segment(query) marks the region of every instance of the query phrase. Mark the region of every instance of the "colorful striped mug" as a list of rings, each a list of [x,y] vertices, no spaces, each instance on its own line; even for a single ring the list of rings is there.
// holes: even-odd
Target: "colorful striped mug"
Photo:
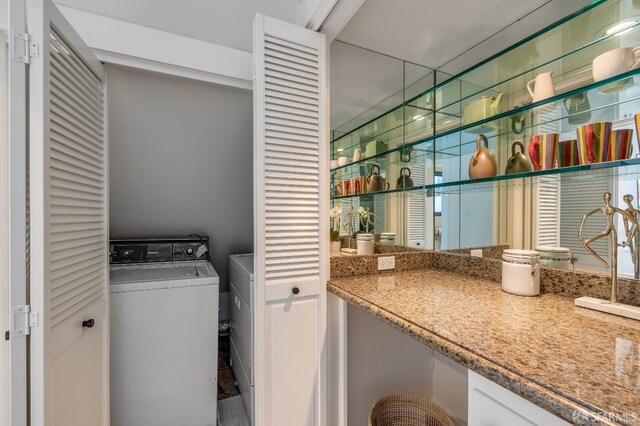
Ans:
[[[543,170],[552,169],[555,167],[558,145],[559,133],[548,133],[546,134],[541,134],[531,137],[528,149],[530,158],[535,170]]]
[[[574,139],[559,142],[558,149],[558,167],[568,167],[573,166],[580,165],[580,159],[578,153],[578,141]]]
[[[624,160],[630,158],[633,151],[633,129],[620,129],[611,131],[611,140],[608,161]]]
[[[576,128],[578,143],[578,149],[580,160],[582,165],[604,162],[608,161],[610,155],[611,143],[611,138],[612,122],[598,122],[584,125]]]
[[[639,150],[638,152],[640,152],[640,113],[636,114],[635,114],[634,118],[635,124],[636,134],[636,138]]]

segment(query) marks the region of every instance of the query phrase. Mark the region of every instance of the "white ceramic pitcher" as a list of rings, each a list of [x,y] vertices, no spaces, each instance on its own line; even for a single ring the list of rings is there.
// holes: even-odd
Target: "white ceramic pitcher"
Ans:
[[[527,88],[531,96],[534,103],[555,96],[556,94],[552,78],[552,72],[545,72],[537,75],[534,80],[532,80],[527,83]]]

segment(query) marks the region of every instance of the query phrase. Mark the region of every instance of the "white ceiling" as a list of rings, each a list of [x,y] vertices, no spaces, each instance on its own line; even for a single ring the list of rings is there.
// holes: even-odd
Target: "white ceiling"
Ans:
[[[549,0],[427,0],[404,0],[400,2],[391,2],[387,0],[366,0],[362,6],[337,37],[337,39],[425,66],[436,68],[472,46],[547,2]]]
[[[252,24],[255,13],[260,13],[289,22],[295,22],[299,0],[54,0],[56,3],[132,23],[246,51],[252,51]]]

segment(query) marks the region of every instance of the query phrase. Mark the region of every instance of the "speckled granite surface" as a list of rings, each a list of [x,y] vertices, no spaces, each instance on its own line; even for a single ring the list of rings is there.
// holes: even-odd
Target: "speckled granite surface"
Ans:
[[[430,268],[434,252],[422,250],[411,251],[375,254],[368,256],[347,254],[330,257],[330,274],[332,278],[375,274],[379,273],[377,268],[378,264],[378,257],[393,254],[395,257],[396,266],[395,271],[403,271]]]
[[[585,271],[575,271],[541,268],[541,292],[567,297],[574,299],[583,296],[589,296],[608,300],[611,295],[611,281],[609,276]],[[449,252],[434,252],[430,268],[463,274],[469,276],[500,282],[502,270],[501,260],[487,257],[474,257],[464,254]],[[619,277],[618,284],[618,294],[619,302],[640,307],[640,282]]]
[[[504,250],[509,248],[509,245],[495,245],[493,246],[483,246],[454,249],[447,250],[444,252],[450,253],[454,253],[470,255],[471,250],[478,249],[482,249],[482,257],[489,258],[497,259],[501,259],[502,254]]]
[[[631,413],[640,416],[640,322],[575,307],[571,299],[550,295],[529,298],[505,294],[496,282],[437,270],[418,270],[406,272],[331,279],[328,285],[329,291],[376,316],[396,328],[517,394],[570,422],[578,424],[614,424],[597,413]],[[626,423],[640,425],[639,421]]]

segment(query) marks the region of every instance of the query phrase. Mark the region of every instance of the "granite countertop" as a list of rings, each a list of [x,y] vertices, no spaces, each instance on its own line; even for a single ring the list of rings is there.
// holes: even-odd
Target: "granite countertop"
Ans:
[[[572,299],[551,295],[528,297],[511,295],[501,291],[500,283],[432,269],[331,279],[328,284],[329,291],[376,316],[396,328],[541,407],[570,422],[578,424],[640,424],[640,373],[640,322],[576,307]],[[608,420],[609,413],[626,415],[626,419]]]

